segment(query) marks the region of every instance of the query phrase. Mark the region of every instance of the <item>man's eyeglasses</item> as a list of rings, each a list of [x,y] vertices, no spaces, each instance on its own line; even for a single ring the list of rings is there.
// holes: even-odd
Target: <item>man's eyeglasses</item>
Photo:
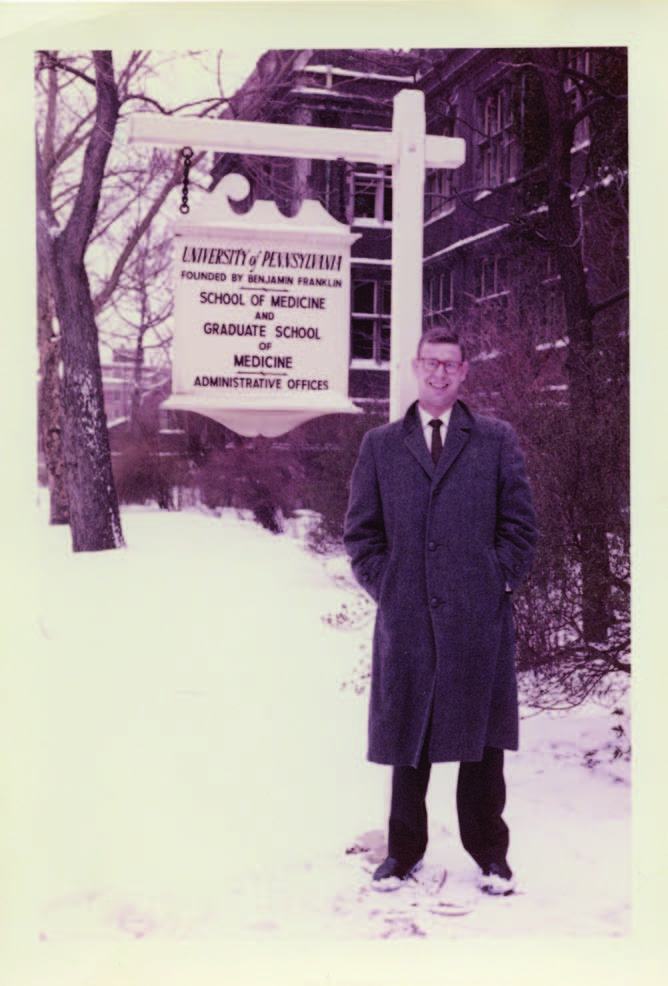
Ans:
[[[444,361],[433,358],[417,358],[427,372],[436,372],[439,366],[442,366],[445,372],[450,375],[454,375],[462,364],[462,362],[450,361]]]

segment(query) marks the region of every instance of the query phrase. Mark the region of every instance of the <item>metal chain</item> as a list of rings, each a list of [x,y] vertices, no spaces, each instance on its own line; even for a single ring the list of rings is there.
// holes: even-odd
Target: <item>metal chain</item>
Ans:
[[[181,213],[185,214],[189,213],[188,195],[189,179],[189,173],[194,152],[191,147],[187,146],[181,150],[181,155],[183,159],[183,175],[182,202],[179,208]]]

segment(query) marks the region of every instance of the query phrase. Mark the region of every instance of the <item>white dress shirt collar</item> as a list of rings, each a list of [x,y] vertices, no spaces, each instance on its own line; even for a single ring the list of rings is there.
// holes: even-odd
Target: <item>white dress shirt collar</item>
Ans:
[[[422,426],[423,433],[426,442],[429,449],[431,449],[432,429],[429,425],[430,420],[434,420],[434,416],[428,412],[418,403],[418,410]],[[441,437],[444,444],[452,408],[448,408],[443,414],[437,417],[442,422],[443,426]]]

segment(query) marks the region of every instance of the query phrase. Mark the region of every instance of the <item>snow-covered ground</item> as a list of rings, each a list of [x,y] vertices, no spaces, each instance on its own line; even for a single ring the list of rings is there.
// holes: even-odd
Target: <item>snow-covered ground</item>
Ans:
[[[611,710],[593,705],[566,715],[525,713],[519,753],[507,755],[510,861],[520,881],[516,896],[487,898],[476,889],[476,867],[459,845],[454,804],[455,765],[440,765],[433,770],[429,796],[431,838],[422,885],[383,895],[369,891],[369,872],[385,829],[390,770],[365,762],[366,697],[350,686],[371,630],[344,558],[321,558],[307,551],[296,532],[275,536],[230,511],[217,516],[194,510],[167,513],[148,508],[123,509],[126,550],[72,555],[67,528],[49,528],[42,501],[38,545],[37,635],[20,682],[32,741],[24,752],[20,803],[31,864],[12,893],[21,933],[44,945],[129,942],[174,943],[412,940],[433,941],[548,936],[617,938],[629,934],[631,890],[630,763],[611,759]],[[602,751],[597,764],[587,766],[586,752]]]

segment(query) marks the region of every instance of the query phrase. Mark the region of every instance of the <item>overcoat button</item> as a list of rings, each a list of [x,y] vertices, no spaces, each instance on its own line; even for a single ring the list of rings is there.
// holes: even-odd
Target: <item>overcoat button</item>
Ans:
[[[428,544],[428,548],[430,551],[434,551],[436,547],[436,545],[433,541]]]
[[[436,599],[435,597],[431,599],[431,606],[434,607],[438,606],[439,602],[437,598]]]

